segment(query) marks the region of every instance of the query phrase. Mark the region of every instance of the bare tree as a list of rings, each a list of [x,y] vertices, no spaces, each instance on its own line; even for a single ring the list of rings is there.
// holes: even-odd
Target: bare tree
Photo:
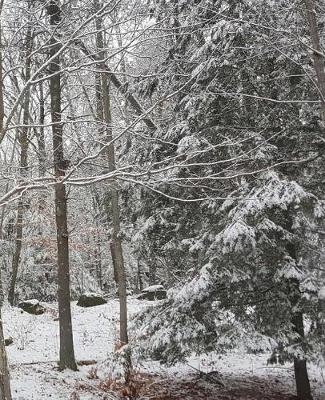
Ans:
[[[16,230],[15,249],[12,262],[12,272],[9,289],[8,300],[11,305],[14,305],[15,301],[15,291],[21,254],[23,235],[23,224],[25,203],[24,205],[25,197],[23,196],[19,199],[17,209]],[[19,136],[20,152],[20,174],[22,179],[26,178],[28,165],[27,159],[28,155],[28,141],[30,106],[30,93],[29,88],[25,91],[23,107],[24,108],[23,115],[23,125]],[[26,52],[25,77],[25,82],[29,82],[31,71],[31,55],[33,43],[32,30],[31,26],[29,26],[26,35]]]
[[[106,200],[106,208],[109,215],[112,219],[112,239],[110,245],[114,270],[114,274],[118,288],[120,308],[120,340],[122,346],[128,343],[128,335],[127,322],[128,324],[127,311],[126,279],[121,237],[121,227],[119,205],[119,198],[117,185],[116,181],[112,181],[109,193]],[[104,148],[105,161],[107,161],[109,173],[116,170],[115,159],[115,150],[113,138],[112,120],[109,76],[104,63],[99,63],[99,67],[101,71],[99,78],[97,77],[96,87],[98,106],[97,105],[98,119],[102,118],[102,122],[105,127],[104,136],[104,143],[111,143]],[[105,57],[102,19],[99,17],[96,22],[97,36],[97,46],[100,57],[103,61]],[[100,4],[95,0],[94,4],[97,8]]]
[[[63,149],[63,130],[61,118],[61,85],[60,62],[59,49],[60,51],[60,43],[56,37],[55,33],[52,33],[50,55],[52,59],[50,66],[50,86],[51,108],[53,143],[53,149],[54,167],[56,180],[55,189],[55,206],[57,237],[58,286],[59,321],[60,323],[60,356],[59,365],[61,369],[69,368],[73,370],[77,370],[74,352],[70,298],[70,277],[69,254],[69,237],[67,223],[67,198],[65,185],[61,181],[65,173],[66,168]],[[53,30],[57,29],[61,22],[61,9],[57,0],[53,0],[48,3],[47,9],[50,19],[50,24]]]

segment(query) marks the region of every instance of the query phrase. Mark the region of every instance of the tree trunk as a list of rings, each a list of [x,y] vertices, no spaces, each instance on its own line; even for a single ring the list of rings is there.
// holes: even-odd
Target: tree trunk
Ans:
[[[307,365],[306,359],[296,358],[294,360],[294,367],[296,387],[297,395],[300,400],[312,400],[310,384],[308,376]],[[305,337],[304,336],[303,316],[301,312],[297,312],[294,316],[292,320],[294,327],[295,332],[298,333],[301,338]]]
[[[291,320],[294,332],[298,334],[297,343],[299,345],[303,345],[303,341],[305,336],[303,313],[301,309],[301,296],[299,280],[295,278],[287,279],[288,287],[288,297],[290,301],[292,316]],[[310,384],[308,376],[307,363],[305,358],[295,357],[294,360],[294,366],[296,387],[297,395],[300,400],[312,400]],[[295,243],[289,243],[287,246],[287,250],[290,257],[297,263],[299,258],[297,248]],[[287,229],[290,233],[294,233],[292,228],[293,222],[291,218],[289,218],[290,223],[288,223]]]
[[[16,236],[15,243],[15,249],[12,262],[12,269],[10,281],[9,285],[8,298],[9,303],[12,307],[16,302],[15,295],[15,291],[17,279],[20,260],[21,254],[22,243],[23,233],[23,212],[24,204],[21,198],[18,203],[17,214],[15,229]]]
[[[308,23],[313,50],[313,65],[317,81],[318,96],[320,100],[321,104],[321,109],[320,118],[323,124],[323,129],[325,126],[325,68],[324,51],[321,45],[320,37],[320,33],[318,27],[317,21],[316,6],[315,0],[304,0],[306,9],[306,15]],[[325,307],[324,300],[319,300],[318,306],[319,312],[317,324],[318,335],[322,336],[325,331],[325,323],[324,319],[325,313]],[[325,355],[325,349],[324,352]]]
[[[121,231],[120,225],[119,202],[118,190],[115,182],[112,182],[110,192],[110,204],[107,208],[107,212],[111,214],[113,231],[110,245],[115,276],[117,281],[120,309],[120,340],[122,346],[128,343],[127,314],[126,279],[121,239],[120,235]],[[110,143],[113,139],[110,96],[108,75],[104,62],[98,64],[101,71],[100,75],[101,85],[101,89],[97,94],[97,102],[100,98],[101,101],[97,108],[100,112],[99,117],[103,116],[103,121],[105,125],[105,130],[103,139],[105,143]],[[102,21],[98,17],[96,21],[97,37],[97,47],[99,51],[100,60],[104,60],[104,43],[102,31]],[[104,148],[104,154],[107,161],[110,173],[116,169],[115,162],[115,148],[113,142],[111,145]],[[97,8],[99,5],[97,0],[93,3]],[[96,83],[98,84],[98,79]]]
[[[16,230],[15,249],[12,262],[12,272],[9,286],[8,301],[13,306],[15,302],[15,292],[21,254],[23,235],[24,201],[23,193],[18,203],[16,225]],[[28,164],[27,165],[28,149],[28,135],[29,127],[28,129],[29,119],[30,91],[28,87],[25,93],[24,100],[23,126],[19,135],[20,151],[20,175],[23,180],[26,177]],[[31,27],[29,26],[26,37],[26,55],[25,78],[25,82],[29,81],[31,73],[31,57],[33,42]]]
[[[299,359],[295,358],[294,363],[295,379],[296,383],[297,397],[301,400],[312,400],[312,398],[310,388],[310,384],[307,371],[307,364],[305,359]]]
[[[137,267],[138,283],[138,292],[142,292],[143,288],[144,288],[143,283],[143,274],[140,261],[138,259],[137,263]]]
[[[313,64],[317,80],[317,87],[321,104],[321,119],[325,124],[325,71],[324,66],[325,66],[323,53],[322,48],[320,42],[320,36],[318,28],[316,10],[315,4],[315,0],[304,0],[306,8],[306,12],[307,18],[313,50],[312,53],[313,60]]]
[[[113,262],[115,267],[118,288],[120,307],[120,338],[121,344],[128,344],[127,323],[127,307],[126,284],[126,279],[122,246],[120,235],[121,231],[120,225],[119,202],[119,197],[116,182],[111,183],[110,196],[110,208],[112,220],[112,227],[113,229],[111,246]],[[104,72],[102,76],[103,100],[104,119],[106,126],[106,143],[113,141],[110,99],[109,89],[109,85],[106,72]],[[105,151],[107,158],[110,172],[115,171],[115,153],[114,144],[112,143]]]
[[[46,171],[46,157],[45,138],[44,133],[45,111],[45,103],[43,86],[43,82],[40,82],[39,87],[40,98],[39,109],[40,116],[39,119],[40,126],[37,138],[38,142],[38,147],[39,169],[39,176],[41,177],[45,175]]]
[[[42,80],[39,84],[39,93],[40,97],[39,102],[39,126],[40,124],[39,130],[36,130],[38,146],[38,164],[39,162],[38,169],[39,177],[44,177],[46,173],[46,159],[47,157],[46,152],[45,137],[44,133],[45,113],[45,101],[44,94],[43,83]],[[46,205],[46,194],[41,191],[39,195],[39,201],[38,206],[41,213],[44,210]],[[42,228],[43,227],[39,226],[39,235],[42,235]]]
[[[122,76],[122,81],[125,87],[127,84],[127,76],[126,78],[127,71],[125,55],[127,53],[121,49],[123,49],[123,40],[119,22],[118,21],[118,14],[119,10],[118,7],[115,11],[116,13],[113,22],[115,26],[117,41],[119,49],[122,52],[120,61]],[[127,153],[131,147],[132,143],[131,136],[131,131],[126,132],[126,137],[125,146],[123,150],[123,154],[127,154]],[[129,126],[131,121],[130,122],[129,114],[130,110],[129,109],[129,104],[126,100],[124,107],[124,117],[126,125]]]
[[[4,220],[6,212],[6,206],[5,204],[1,207],[0,226],[0,240],[3,239],[3,230]],[[18,138],[15,138],[11,155],[10,160],[10,164],[12,164],[15,156],[16,151],[17,139]],[[5,193],[7,193],[9,189],[9,182],[7,182],[5,188]],[[0,114],[0,118],[3,118],[3,114],[2,117]],[[1,93],[0,95],[1,97]]]
[[[58,298],[59,314],[60,336],[60,356],[59,365],[61,369],[69,368],[73,370],[77,370],[77,366],[75,361],[72,326],[70,296],[70,278],[69,255],[69,241],[67,223],[67,199],[65,185],[60,181],[65,173],[65,166],[63,148],[63,131],[61,119],[61,86],[60,65],[60,59],[57,55],[51,63],[50,93],[51,101],[51,109],[53,140],[53,152],[55,176],[57,180],[55,187],[55,208],[56,212],[57,246],[58,278]],[[61,11],[59,5],[58,0],[52,0],[48,6],[48,11],[50,18],[50,23],[52,28],[57,28],[61,21]],[[60,44],[53,35],[51,41],[51,57],[55,56],[60,48]]]
[[[101,247],[99,234],[96,234],[95,239],[95,255],[94,253],[95,259],[96,273],[97,281],[101,290],[103,289],[103,277],[102,266],[101,251]]]
[[[155,285],[156,283],[156,273],[157,269],[156,266],[156,262],[154,258],[152,257],[150,257],[149,260],[149,285]]]
[[[126,282],[126,277],[124,265],[123,253],[121,240],[116,233],[116,230],[113,226],[113,231],[112,240],[110,245],[113,262],[117,280],[119,301],[120,309],[120,341],[121,345],[128,344],[128,328],[127,305]]]
[[[0,400],[11,400],[10,378],[9,373],[6,352],[4,340],[2,318],[1,310],[2,308],[4,295],[3,294],[1,273],[0,276]],[[0,135],[3,131],[4,107],[3,92],[2,55],[2,31],[1,18],[0,21]],[[2,0],[0,3],[0,17],[1,17],[3,2]]]
[[[1,305],[0,308],[0,399],[3,400],[11,400],[10,378],[9,373],[6,352],[4,339],[3,328],[1,310]]]

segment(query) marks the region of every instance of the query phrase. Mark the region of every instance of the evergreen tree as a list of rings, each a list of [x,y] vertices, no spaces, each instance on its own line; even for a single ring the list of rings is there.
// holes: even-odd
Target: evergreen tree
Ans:
[[[146,336],[151,337],[149,349],[170,362],[193,351],[200,352],[231,347],[244,335],[248,348],[263,349],[281,345],[289,357],[294,358],[298,393],[303,398],[311,398],[304,358],[317,355],[324,338],[314,326],[320,325],[318,294],[323,283],[315,249],[323,249],[318,232],[323,223],[323,204],[319,198],[323,156],[323,142],[320,136],[321,130],[317,121],[318,108],[317,89],[310,78],[310,58],[307,48],[295,34],[296,22],[303,24],[303,17],[298,8],[291,7],[288,1],[275,2],[241,1],[203,1],[177,2],[158,2],[152,7],[158,18],[169,20],[172,30],[169,53],[164,63],[163,78],[144,86],[143,93],[159,97],[167,95],[166,89],[171,87],[176,96],[172,106],[162,112],[164,124],[157,134],[160,141],[150,155],[155,164],[169,169],[168,178],[152,180],[152,190],[163,192],[165,196],[145,203],[142,214],[147,218],[147,237],[143,246],[164,250],[172,245],[176,252],[164,253],[167,265],[174,271],[182,249],[183,279],[190,273],[193,277],[165,303],[145,316]],[[303,323],[307,319],[313,328],[306,333]],[[201,198],[206,200],[191,205],[190,201]],[[185,204],[180,204],[172,198],[180,198]]]

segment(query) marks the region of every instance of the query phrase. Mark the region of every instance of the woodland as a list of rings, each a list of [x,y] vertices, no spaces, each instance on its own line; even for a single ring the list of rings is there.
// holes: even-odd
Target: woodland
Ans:
[[[87,400],[104,399],[183,400],[206,399],[325,400],[325,4],[323,0],[0,0],[0,400]]]

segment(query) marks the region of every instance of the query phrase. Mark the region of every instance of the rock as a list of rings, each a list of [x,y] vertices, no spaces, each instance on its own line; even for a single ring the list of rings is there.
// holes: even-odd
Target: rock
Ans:
[[[27,300],[19,303],[18,306],[20,308],[24,311],[30,314],[36,315],[40,315],[45,313],[46,310],[45,307],[40,304],[38,300],[34,299],[30,299],[32,300]]]
[[[9,346],[9,345],[13,344],[13,338],[11,337],[7,337],[9,338],[5,338],[5,346]]]
[[[77,303],[78,306],[83,307],[91,307],[99,305],[106,304],[107,302],[101,295],[94,293],[83,293],[85,294],[81,295]]]
[[[137,297],[140,300],[147,300],[151,301],[158,300],[166,299],[167,295],[167,292],[162,285],[153,285],[142,290],[141,294]]]

